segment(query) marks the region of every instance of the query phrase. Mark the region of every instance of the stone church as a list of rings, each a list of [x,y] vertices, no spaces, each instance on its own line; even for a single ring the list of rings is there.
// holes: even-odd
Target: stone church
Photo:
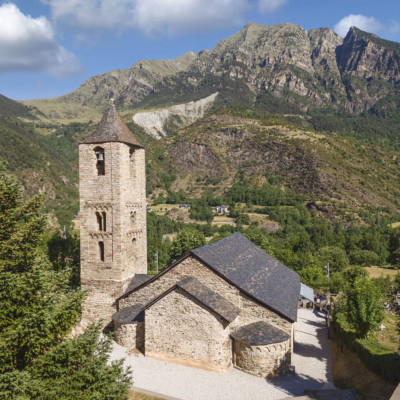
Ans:
[[[81,281],[83,289],[89,289],[89,295],[83,307],[82,320],[83,324],[100,318],[114,330],[116,342],[152,358],[224,373],[231,365],[257,376],[285,373],[290,367],[300,285],[299,276],[259,248],[238,232],[217,242],[192,250],[157,275],[147,275],[145,169],[144,149],[136,140],[111,104],[93,134],[82,141],[79,147],[80,210],[81,220]]]

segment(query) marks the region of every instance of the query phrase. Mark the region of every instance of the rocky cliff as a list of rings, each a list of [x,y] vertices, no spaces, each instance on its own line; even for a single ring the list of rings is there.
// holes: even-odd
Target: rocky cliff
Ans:
[[[230,106],[269,108],[265,98],[274,98],[300,113],[305,111],[327,109],[358,114],[369,110],[388,96],[397,95],[400,77],[399,65],[400,55],[400,45],[377,37],[352,27],[344,40],[327,27],[307,31],[299,26],[291,24],[279,24],[271,26],[249,23],[236,34],[217,43],[212,50],[204,50],[197,54],[188,53],[174,60],[162,61],[141,61],[128,70],[114,71],[91,78],[75,91],[60,98],[25,102],[36,106],[48,116],[71,119],[102,112],[109,98],[113,97],[121,109],[130,110],[164,107],[199,100],[219,91],[214,108]]]

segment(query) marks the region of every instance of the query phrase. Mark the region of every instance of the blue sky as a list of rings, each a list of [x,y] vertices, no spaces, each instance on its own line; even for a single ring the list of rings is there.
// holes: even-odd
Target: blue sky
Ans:
[[[16,100],[53,97],[67,93],[77,88],[89,77],[115,69],[127,68],[142,59],[165,59],[174,58],[186,52],[212,48],[218,41],[233,34],[250,21],[267,25],[289,22],[300,25],[307,30],[320,27],[330,27],[343,36],[352,24],[381,37],[400,42],[400,0],[382,0],[378,2],[370,0],[168,0],[13,0],[0,3],[0,93]]]

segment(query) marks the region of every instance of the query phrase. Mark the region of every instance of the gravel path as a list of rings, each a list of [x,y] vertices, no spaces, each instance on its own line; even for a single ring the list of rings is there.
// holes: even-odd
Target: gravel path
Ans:
[[[299,309],[295,341],[295,353],[293,359],[295,374],[277,378],[265,379],[252,376],[233,368],[223,374],[218,374],[202,370],[143,357],[143,355],[127,355],[125,348],[115,344],[112,354],[112,359],[125,358],[125,365],[129,365],[133,368],[134,387],[161,394],[177,399],[190,400],[262,400],[284,399],[293,396],[303,395],[305,389],[328,389],[333,388],[330,363],[329,347],[324,314],[304,309]]]

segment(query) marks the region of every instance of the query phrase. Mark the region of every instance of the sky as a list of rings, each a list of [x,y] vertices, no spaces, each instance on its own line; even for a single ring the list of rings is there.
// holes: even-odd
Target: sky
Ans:
[[[138,61],[148,59],[169,59],[177,57],[189,51],[198,52],[204,49],[211,49],[219,41],[237,32],[249,21],[268,25],[290,22],[301,26],[307,30],[322,27],[329,27],[344,37],[352,25],[386,39],[400,42],[400,0],[290,0],[12,0],[0,2],[0,94],[16,100],[22,100],[55,97],[71,92],[92,76],[113,70],[129,68]]]

